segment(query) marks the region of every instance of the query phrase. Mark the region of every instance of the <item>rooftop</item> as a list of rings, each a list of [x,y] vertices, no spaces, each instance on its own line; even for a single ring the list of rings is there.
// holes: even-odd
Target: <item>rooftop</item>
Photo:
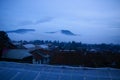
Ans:
[[[44,65],[40,64],[31,64],[23,63],[25,64],[21,63],[9,62],[0,61],[0,80],[120,80],[120,69],[108,68],[93,68],[81,67],[77,67],[61,66]]]
[[[4,53],[3,52],[2,58],[17,59],[23,59],[23,58],[31,56],[31,54],[27,51],[29,50],[23,49],[9,49],[9,50]]]

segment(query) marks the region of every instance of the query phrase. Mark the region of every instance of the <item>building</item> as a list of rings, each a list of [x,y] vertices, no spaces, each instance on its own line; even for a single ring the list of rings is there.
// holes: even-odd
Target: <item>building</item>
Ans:
[[[32,55],[27,51],[29,50],[23,49],[9,49],[5,51],[2,53],[2,59],[3,61],[7,61],[20,62],[32,63]]]
[[[30,52],[32,54],[33,58],[33,64],[48,64],[50,60],[50,52],[46,50],[42,49],[37,49]]]

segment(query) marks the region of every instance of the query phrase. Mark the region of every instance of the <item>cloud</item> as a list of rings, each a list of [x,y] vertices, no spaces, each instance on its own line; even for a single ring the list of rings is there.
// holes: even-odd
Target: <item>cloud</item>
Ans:
[[[18,22],[17,26],[21,26],[30,25],[35,24],[31,21],[24,21],[19,23]]]
[[[42,23],[49,22],[54,18],[51,17],[47,17],[34,21],[24,21],[17,24],[16,26],[23,26],[30,25],[34,25]]]
[[[11,22],[11,23],[6,21],[2,22],[0,22],[0,26],[8,28],[9,27],[17,27],[22,26],[35,25],[43,23],[49,22],[53,20],[53,17],[45,17],[34,21],[30,20],[20,21],[15,22]]]
[[[36,21],[35,24],[43,23],[47,22],[51,22],[49,21],[53,20],[53,17],[46,17],[42,19]]]
[[[109,24],[110,28],[115,28],[120,29],[120,23],[118,22],[114,22],[113,24],[112,22],[110,26]]]
[[[34,32],[36,30],[34,29],[19,29],[15,30],[5,31],[8,33],[14,33],[23,34],[29,32]]]

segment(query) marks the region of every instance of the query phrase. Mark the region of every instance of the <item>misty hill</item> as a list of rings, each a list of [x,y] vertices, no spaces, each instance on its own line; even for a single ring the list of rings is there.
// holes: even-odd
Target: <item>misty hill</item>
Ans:
[[[34,29],[17,29],[18,30],[5,31],[8,33],[17,33],[24,34],[22,33],[32,32],[36,30]]]
[[[56,33],[60,33],[66,35],[72,36],[76,36],[76,34],[75,34],[69,30],[59,30],[59,31],[47,32],[46,33],[52,34]]]

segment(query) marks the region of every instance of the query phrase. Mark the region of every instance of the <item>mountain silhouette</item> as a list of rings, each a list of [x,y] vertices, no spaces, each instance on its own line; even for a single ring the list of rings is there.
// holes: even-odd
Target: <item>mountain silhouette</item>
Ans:
[[[32,32],[36,30],[34,29],[17,29],[18,30],[5,31],[8,33],[17,33],[21,34],[29,32]]]
[[[60,33],[66,35],[72,36],[76,36],[76,34],[75,34],[69,30],[59,30],[59,31],[47,32],[45,32],[51,34]]]

